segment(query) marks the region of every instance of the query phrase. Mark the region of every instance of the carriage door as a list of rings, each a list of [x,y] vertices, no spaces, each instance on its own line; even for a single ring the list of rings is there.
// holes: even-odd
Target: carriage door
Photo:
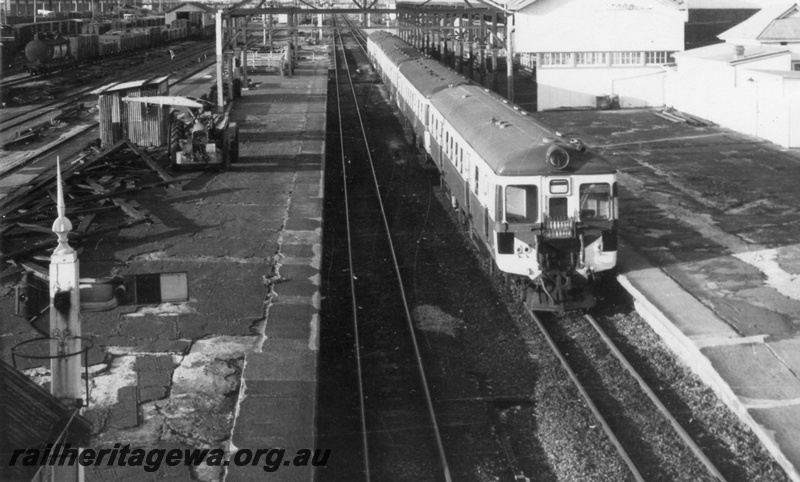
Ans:
[[[547,205],[548,209],[548,217],[552,219],[564,220],[569,218],[568,201],[568,197],[570,193],[570,181],[567,179],[553,179],[549,181],[549,197]]]

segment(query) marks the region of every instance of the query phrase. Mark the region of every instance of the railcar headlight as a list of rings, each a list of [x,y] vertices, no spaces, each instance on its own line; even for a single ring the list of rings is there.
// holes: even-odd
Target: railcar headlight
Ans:
[[[548,150],[546,156],[546,162],[552,166],[558,169],[563,170],[568,166],[570,159],[569,153],[561,147],[553,145]]]
[[[517,246],[515,252],[516,250],[517,254],[520,254],[522,251],[522,246],[518,246],[520,245]]]

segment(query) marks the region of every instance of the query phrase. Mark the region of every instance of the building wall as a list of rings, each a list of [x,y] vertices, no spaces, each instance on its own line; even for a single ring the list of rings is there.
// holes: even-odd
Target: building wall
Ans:
[[[515,16],[516,28],[516,47],[521,52],[611,51],[620,50],[684,50],[684,25],[688,17],[687,12],[654,0],[547,0],[537,2],[524,9]]]
[[[189,5],[184,5],[186,6],[165,13],[165,25],[171,25],[171,23],[179,17],[178,13],[189,12],[198,12],[202,13],[202,26],[213,25],[215,22],[215,18],[214,13],[210,13],[196,7]]]
[[[107,1],[69,0],[7,0],[6,5],[8,15],[21,17],[30,16],[30,18],[12,19],[16,23],[32,23],[34,10],[47,10],[56,13],[79,12],[91,12],[93,7],[96,12],[111,12],[117,5],[117,1]],[[39,16],[37,21],[43,17]],[[49,18],[44,20],[53,20]]]
[[[688,17],[687,12],[660,0],[548,0],[534,3],[516,15],[516,49],[527,58],[531,58],[530,53],[536,54],[536,76],[538,87],[538,110],[544,110],[562,107],[594,106],[598,95],[619,95],[621,107],[639,107],[663,104],[664,64],[670,62],[669,53],[683,50],[685,23]]]
[[[788,71],[792,56],[787,53],[777,57],[733,66],[726,62],[705,61],[701,59],[678,58],[678,69],[669,74],[666,83],[666,103],[680,110],[743,133],[759,137],[786,147],[800,147],[800,78],[783,76],[775,70]],[[758,71],[762,69],[773,71],[769,73]]]
[[[576,68],[565,69],[543,68],[537,69],[538,95],[538,110],[545,110],[566,107],[596,107],[596,96],[618,95],[621,108],[632,108],[664,104],[664,86],[665,72],[664,68],[635,67],[626,69],[616,68]]]

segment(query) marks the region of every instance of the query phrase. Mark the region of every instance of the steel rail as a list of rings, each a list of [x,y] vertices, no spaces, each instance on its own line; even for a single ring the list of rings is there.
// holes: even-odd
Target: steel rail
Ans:
[[[531,310],[527,310],[537,327],[544,337],[553,352],[558,358],[569,377],[584,399],[586,403],[623,460],[626,464],[634,477],[639,482],[645,482],[644,478],[637,468],[617,437],[590,397],[584,386],[580,382],[563,354],[559,349],[554,341],[548,332],[540,318]]]
[[[6,174],[18,171],[23,168],[32,166],[46,158],[62,146],[72,141],[77,137],[92,131],[96,130],[99,124],[99,120],[92,120],[84,128],[70,136],[60,139],[58,143],[52,145],[45,150],[36,153],[26,158],[21,163],[8,167],[0,166],[0,176],[5,176]],[[198,73],[208,68],[207,63],[202,66],[192,70],[188,73],[169,83],[169,87],[173,87],[194,76]]]
[[[595,330],[607,346],[632,377],[637,381],[641,389],[645,392],[652,402],[669,422],[677,433],[692,452],[706,468],[711,476],[722,482],[726,480],[716,467],[688,434],[635,369],[628,361],[610,338],[591,315],[585,313],[584,317]]]
[[[339,77],[339,67],[336,52],[336,39],[334,36],[334,53],[333,57],[335,74],[337,109],[339,121],[339,133],[341,149],[342,172],[347,241],[352,313],[354,329],[354,347],[357,372],[362,439],[364,470],[366,482],[371,481],[369,457],[369,447],[367,433],[366,411],[362,371],[358,318],[358,303],[357,305],[353,259],[352,240],[350,222],[350,210],[348,197],[347,174],[347,160],[345,154],[344,126],[343,126]],[[340,36],[341,51],[344,59],[344,44]]]
[[[362,31],[355,28],[351,20],[346,17],[344,17],[347,25],[353,34],[354,38],[364,53],[369,59],[369,55],[365,46],[366,42],[366,35],[364,35]]]
[[[99,87],[103,83],[96,83],[87,88],[80,89],[76,92],[69,94],[64,98],[56,99],[34,107],[34,114],[22,119],[29,111],[20,116],[10,117],[0,122],[0,133],[4,133],[14,128],[26,123],[31,122],[51,114],[58,109],[75,103],[82,99],[91,96],[91,92]],[[143,70],[138,70],[129,74],[124,74],[122,78],[109,81],[115,83],[121,83],[129,81],[135,78],[140,78],[145,74],[151,74],[175,62],[171,60],[168,62],[159,62]],[[207,46],[202,46],[188,53],[185,52],[178,60],[178,62],[184,62],[195,57],[200,53],[211,48]],[[169,73],[164,73],[160,74],[156,73],[155,75],[169,75]],[[40,109],[40,113],[35,111]]]
[[[366,134],[366,130],[359,105],[349,66],[345,60],[345,64],[360,126],[368,160],[378,201],[391,256],[403,305],[407,324],[415,355],[417,368],[419,373],[428,413],[434,433],[440,462],[446,482],[451,482],[452,480],[438,424],[423,365],[418,342],[415,335],[412,317],[410,311],[394,246],[384,204],[381,196],[380,189],[368,140]],[[340,40],[344,55],[344,44],[341,34],[337,29]]]

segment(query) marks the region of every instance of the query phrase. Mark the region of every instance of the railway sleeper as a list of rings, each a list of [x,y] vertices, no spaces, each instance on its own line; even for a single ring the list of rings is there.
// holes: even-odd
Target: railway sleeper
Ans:
[[[534,281],[527,284],[524,295],[524,302],[527,308],[534,311],[566,312],[591,308],[596,301],[584,278],[579,275],[565,272],[556,272],[550,277],[541,277]]]

